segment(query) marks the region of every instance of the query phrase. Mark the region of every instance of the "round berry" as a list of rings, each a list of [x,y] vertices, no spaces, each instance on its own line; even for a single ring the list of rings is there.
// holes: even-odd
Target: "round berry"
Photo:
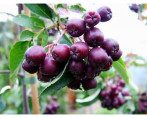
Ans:
[[[89,52],[88,59],[91,65],[96,68],[100,70],[102,70],[108,62],[109,60],[109,58],[105,50],[99,47],[95,48],[94,48]]]
[[[84,20],[80,19],[72,19],[68,21],[67,24],[67,32],[70,36],[74,37],[78,37],[85,33],[86,27]]]
[[[69,46],[65,44],[62,44],[58,45],[53,48],[52,55],[54,59],[58,62],[64,62],[68,60],[69,59],[70,53]]]
[[[122,91],[122,95],[125,96],[131,96],[131,94],[127,91]]]
[[[42,63],[46,55],[45,49],[43,47],[39,46],[33,46],[29,48],[28,48],[26,52],[25,53],[26,61],[32,66],[39,66],[41,63],[41,61]]]
[[[112,66],[113,61],[111,57],[109,55],[108,60],[108,62],[104,67],[102,70],[104,71],[108,71]]]
[[[73,74],[82,74],[84,72],[85,66],[85,62],[83,60],[79,61],[71,60],[69,63],[69,71]]]
[[[26,71],[32,74],[37,72],[39,68],[38,66],[32,66],[29,64],[28,63],[25,59],[22,64],[22,68]]]
[[[102,92],[101,90],[100,96],[103,98],[105,98],[107,95],[106,91],[104,89]]]
[[[94,27],[90,29],[84,34],[84,39],[87,44],[92,47],[96,47],[101,45],[104,40],[104,36],[102,32],[97,28]]]
[[[49,81],[53,80],[53,76],[47,75],[43,75],[40,69],[39,70],[37,74],[38,80],[42,82],[51,82]]]
[[[105,49],[109,56],[110,55],[111,56],[116,54],[119,50],[119,45],[117,41],[113,39],[105,39],[102,44],[102,48]]]
[[[94,68],[89,64],[86,65],[85,74],[87,78],[95,78],[98,74],[96,69]]]
[[[125,87],[125,81],[122,79],[119,80],[119,84],[121,87]]]
[[[118,59],[122,56],[122,52],[119,48],[119,50],[115,55],[111,56],[114,62],[115,61],[120,60]]]
[[[85,91],[86,90],[93,89],[97,87],[97,83],[96,79],[85,79],[82,81],[82,85]]]
[[[100,7],[97,11],[99,14],[101,18],[101,22],[105,22],[110,20],[112,17],[112,12],[110,8],[106,6],[102,6],[104,7]]]
[[[68,85],[69,88],[74,89],[80,89],[80,87],[81,81],[76,79],[74,80],[70,83]]]
[[[59,71],[57,64],[57,63],[52,56],[46,56],[43,62],[42,64],[41,62],[41,72],[45,75],[57,75]]]
[[[97,12],[93,11],[90,11],[86,13],[84,20],[87,25],[87,26],[92,27],[93,27],[99,23],[100,19],[101,19],[99,14]]]
[[[77,42],[73,44],[70,49],[70,54],[72,58],[72,59],[77,60],[81,60],[87,57],[88,55],[89,48],[87,44],[83,42]]]

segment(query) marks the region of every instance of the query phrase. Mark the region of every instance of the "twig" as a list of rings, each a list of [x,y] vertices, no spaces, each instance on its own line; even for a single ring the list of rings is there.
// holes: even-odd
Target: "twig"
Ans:
[[[10,70],[0,70],[0,74],[6,73],[10,73]]]

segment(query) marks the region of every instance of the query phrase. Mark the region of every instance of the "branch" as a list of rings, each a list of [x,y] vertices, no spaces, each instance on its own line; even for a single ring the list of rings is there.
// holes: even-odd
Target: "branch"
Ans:
[[[0,70],[0,74],[6,73],[10,73],[10,70]]]

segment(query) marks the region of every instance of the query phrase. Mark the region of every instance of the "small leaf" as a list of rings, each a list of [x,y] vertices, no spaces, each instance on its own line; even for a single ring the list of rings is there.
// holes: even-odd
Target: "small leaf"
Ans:
[[[59,44],[67,44],[69,46],[73,45],[72,44],[71,38],[66,34],[65,33],[59,41]]]
[[[24,60],[24,55],[26,51],[29,46],[29,43],[31,42],[27,41],[20,41],[15,43],[10,51],[10,53],[9,66],[11,73],[11,78],[15,77],[17,74],[21,65],[23,60]]]
[[[68,6],[65,4],[59,4],[55,5],[56,10],[58,8],[66,8]]]
[[[43,4],[25,4],[25,5],[28,9],[34,13],[36,13],[36,14],[45,18],[48,18],[52,20],[53,22],[55,20],[56,16],[56,14],[53,9],[48,6],[49,5]]]
[[[114,62],[113,63],[113,67],[117,70],[121,77],[122,78],[123,78],[126,83],[129,84],[129,77],[128,72],[124,63],[122,59],[120,58],[118,61]]]
[[[37,44],[41,44],[43,47],[47,45],[48,43],[48,33],[46,29],[42,32],[41,32],[37,38]]]
[[[52,94],[58,90],[68,85],[73,79],[73,77],[69,72],[67,68],[69,61],[68,61],[64,68],[64,70],[50,83],[49,84],[40,94],[41,95],[47,94],[50,95]]]
[[[81,4],[75,4],[77,5],[72,5],[70,6],[70,10],[84,12],[82,11],[86,11],[87,10],[80,5]]]
[[[101,72],[100,77],[104,78],[103,79],[107,78],[111,78],[115,76],[115,73],[112,68],[110,70]]]
[[[79,105],[83,106],[87,106],[93,103],[98,100],[98,98],[101,88],[102,87],[98,86],[96,92],[93,94],[83,99],[76,99],[76,101]]]
[[[20,41],[26,41],[32,39],[34,37],[35,33],[28,30],[24,30],[23,32],[22,30],[20,37]]]
[[[29,17],[25,15],[21,14],[22,15],[18,15],[14,17],[13,21],[17,24],[21,26],[26,27],[37,30],[43,29],[45,26],[44,21],[35,17]]]

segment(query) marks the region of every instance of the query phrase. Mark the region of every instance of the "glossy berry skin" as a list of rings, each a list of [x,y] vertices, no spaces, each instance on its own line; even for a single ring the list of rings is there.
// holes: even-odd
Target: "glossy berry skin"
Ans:
[[[33,46],[29,48],[28,48],[26,52],[25,53],[26,60],[30,65],[35,66],[39,66],[41,63],[41,61],[42,63],[46,55],[45,49],[41,46]]]
[[[25,59],[22,64],[22,68],[26,71],[32,74],[37,72],[39,68],[38,66],[32,66],[29,64],[28,63]]]
[[[93,89],[97,87],[97,81],[94,79],[85,79],[82,81],[82,85],[84,89],[84,90],[88,90]]]
[[[119,48],[119,50],[115,55],[111,56],[114,62],[115,61],[120,60],[118,59],[122,56],[122,52]]]
[[[59,45],[58,45],[53,48],[52,55],[54,59],[58,62],[65,62],[69,59],[70,53],[69,46],[65,44],[61,44]]]
[[[108,55],[112,56],[116,54],[119,50],[119,45],[117,41],[113,39],[105,39],[102,44],[102,48],[105,49],[108,54]]]
[[[101,18],[101,22],[105,22],[110,20],[112,17],[112,12],[110,8],[106,6],[102,6],[104,7],[100,7],[97,11],[99,14]]]
[[[90,29],[84,34],[84,39],[87,44],[92,47],[96,47],[101,45],[104,40],[104,36],[102,32],[97,28],[94,27]]]
[[[37,74],[37,77],[39,81],[44,82],[51,82],[49,81],[53,80],[53,76],[47,75],[43,75],[40,69],[39,70]]]
[[[97,12],[93,11],[90,11],[86,13],[84,20],[87,26],[92,27],[93,27],[99,23],[100,19],[101,19],[99,14]]]
[[[80,89],[80,87],[81,81],[76,79],[74,80],[70,83],[68,85],[69,88],[76,90],[76,89]]]
[[[105,50],[99,47],[95,48],[94,48],[89,52],[88,59],[91,65],[96,68],[100,70],[102,70],[108,62],[109,60],[108,56]]]
[[[41,66],[41,72],[45,75],[57,75],[59,71],[57,63],[52,56],[46,56],[43,62],[42,61],[40,68]]]
[[[85,62],[83,60],[79,61],[71,60],[69,63],[69,71],[73,74],[78,75],[83,73],[85,68]]]
[[[77,42],[73,44],[70,49],[70,54],[73,60],[77,60],[78,61],[83,59],[87,57],[88,55],[89,48],[87,44],[83,42]]]
[[[68,21],[67,24],[67,32],[70,36],[74,37],[78,37],[85,33],[86,28],[86,24],[85,24],[84,20],[80,19],[72,19]]]
[[[113,61],[111,57],[109,55],[108,60],[108,62],[104,67],[102,70],[104,71],[108,71],[112,66]]]

